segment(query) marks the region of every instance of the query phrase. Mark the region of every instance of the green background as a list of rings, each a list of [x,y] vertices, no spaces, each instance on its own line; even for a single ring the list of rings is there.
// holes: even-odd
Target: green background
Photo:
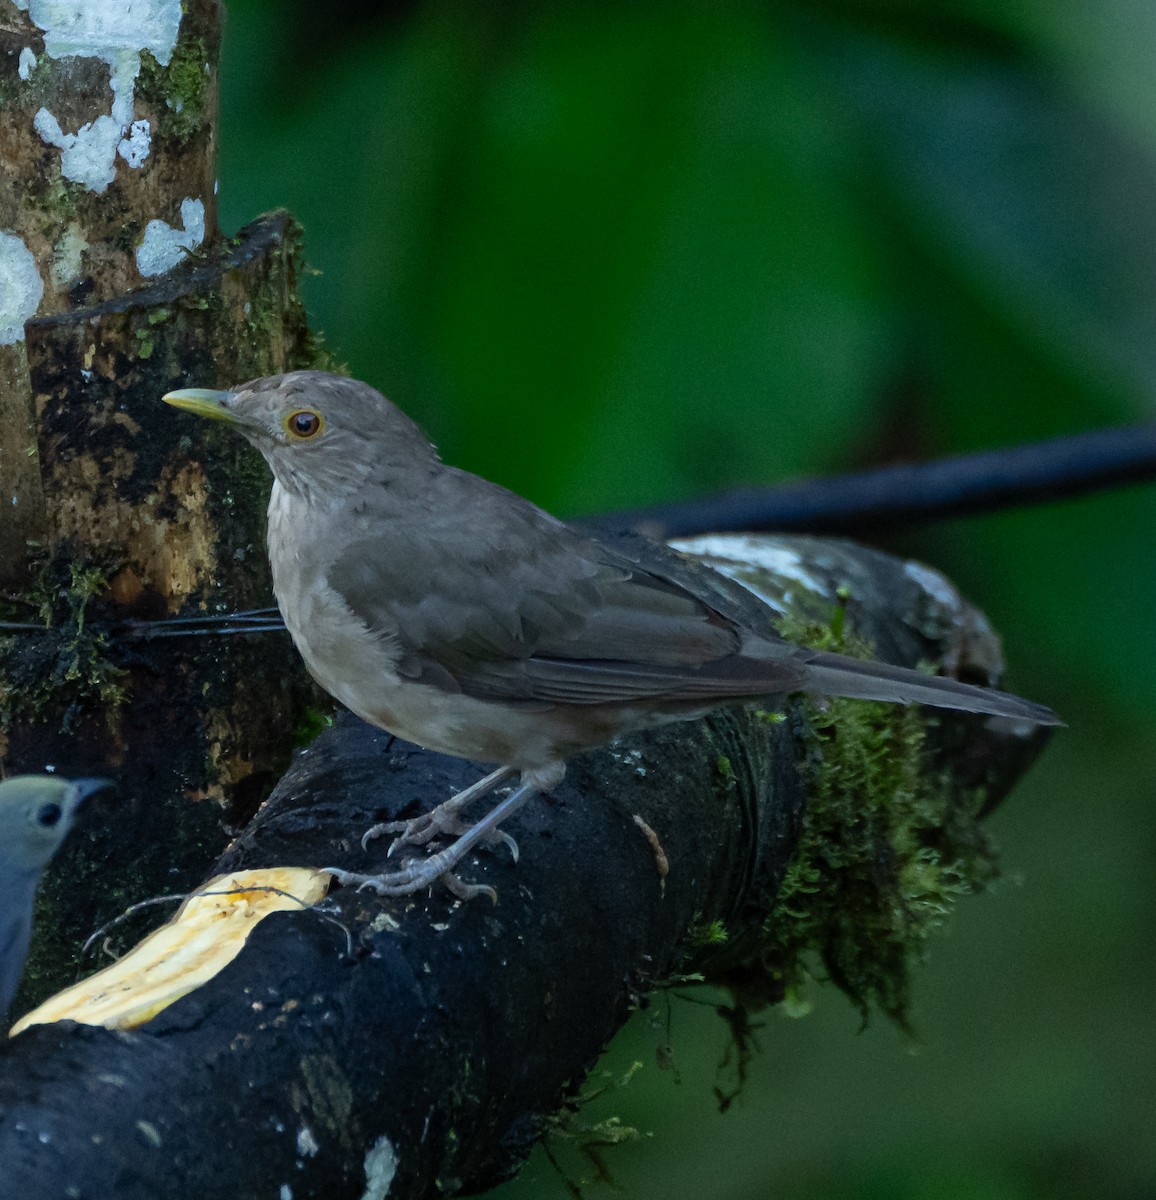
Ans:
[[[339,359],[417,416],[449,461],[488,475],[564,515],[691,496],[727,487],[1012,443],[1150,417],[1156,374],[1156,7],[1146,0],[730,3],[317,4],[233,0],[222,68],[220,207],[226,233],[270,207],[289,207],[306,226],[310,315]],[[660,999],[618,1039],[605,1066],[618,1075],[638,1058],[645,1066],[582,1120],[616,1115],[648,1136],[605,1157],[628,1197],[960,1199],[1156,1195],[1156,908],[1152,878],[1156,864],[1156,611],[1151,574],[1156,490],[1149,488],[895,534],[885,544],[946,569],[989,614],[1004,638],[1011,687],[1056,707],[1070,723],[993,823],[1010,877],[993,893],[965,903],[917,981],[917,1048],[877,1018],[867,1030],[833,987],[816,988],[816,1011],[801,1021],[766,1012],[747,1089],[723,1117],[711,1089],[731,1084],[725,1026],[708,1006]],[[566,1186],[540,1153],[501,1197],[565,1197]],[[572,1174],[592,1176],[593,1166],[559,1146]],[[669,1024],[675,1071],[657,1065]]]

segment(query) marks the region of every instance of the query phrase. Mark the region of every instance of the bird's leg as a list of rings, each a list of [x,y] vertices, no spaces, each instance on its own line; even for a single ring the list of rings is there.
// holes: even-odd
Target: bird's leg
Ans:
[[[411,894],[431,885],[440,877],[459,898],[470,899],[485,893],[496,903],[496,892],[489,886],[465,884],[452,874],[452,868],[481,841],[488,838],[500,824],[541,789],[537,777],[522,781],[517,788],[482,818],[463,832],[450,846],[424,859],[411,861],[396,872],[373,875],[359,874],[332,867],[323,868],[342,885],[372,890],[380,896],[402,896]],[[475,788],[488,781],[484,778]],[[445,804],[453,803],[455,797]]]
[[[369,841],[386,833],[397,833],[387,852],[387,858],[404,846],[425,844],[440,834],[462,835],[471,827],[461,821],[460,815],[470,804],[487,794],[516,772],[513,767],[502,766],[429,811],[409,820],[382,822],[371,827],[361,838],[363,850]],[[517,859],[516,844],[512,851]]]

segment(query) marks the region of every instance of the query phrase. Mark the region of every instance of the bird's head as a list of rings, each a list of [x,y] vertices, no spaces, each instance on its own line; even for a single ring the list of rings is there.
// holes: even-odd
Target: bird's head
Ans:
[[[359,381],[322,372],[305,370],[253,380],[229,391],[184,389],[166,393],[163,401],[194,414],[229,424],[262,452],[283,488],[311,497],[343,498],[355,494],[371,480],[387,480],[399,469],[438,463],[436,452],[417,425],[375,389]]]
[[[68,779],[50,775],[20,775],[0,782],[0,860],[8,861],[15,868],[38,875],[53,856],[72,826],[77,810],[87,798],[112,786],[110,780],[95,778]]]

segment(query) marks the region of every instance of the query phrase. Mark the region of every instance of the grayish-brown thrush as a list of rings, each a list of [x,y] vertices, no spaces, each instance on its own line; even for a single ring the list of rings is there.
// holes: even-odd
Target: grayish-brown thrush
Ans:
[[[275,474],[268,512],[268,546],[276,598],[291,636],[318,684],[364,719],[410,741],[449,754],[502,766],[424,816],[369,831],[398,833],[390,852],[448,833],[457,837],[446,849],[387,873],[368,876],[333,870],[340,882],[370,887],[383,895],[407,895],[442,877],[461,895],[491,890],[461,885],[451,870],[478,841],[498,836],[498,825],[533,794],[558,786],[570,755],[628,733],[766,695],[803,692],[962,709],[1039,724],[1060,723],[1048,708],[1011,695],[893,666],[799,647],[717,605],[703,571],[674,551],[648,543],[643,555],[624,542],[563,523],[506,489],[443,463],[415,423],[366,383],[317,371],[300,371],[245,383],[233,391],[179,390],[163,397],[170,404],[231,425],[261,451]],[[463,808],[518,772],[517,788],[473,826],[460,821]]]

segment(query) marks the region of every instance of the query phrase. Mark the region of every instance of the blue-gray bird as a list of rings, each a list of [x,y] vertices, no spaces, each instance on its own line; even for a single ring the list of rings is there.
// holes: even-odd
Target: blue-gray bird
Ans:
[[[20,980],[29,946],[35,895],[42,873],[70,831],[78,808],[88,797],[111,786],[110,781],[96,778],[65,779],[57,776],[21,775],[0,782],[0,1017],[5,1013]]]
[[[233,391],[180,390],[163,397],[172,405],[229,424],[262,452],[275,474],[269,507],[268,542],[274,590],[288,630],[317,682],[362,718],[406,739],[452,755],[503,764],[484,779],[398,831],[395,847],[422,845],[441,833],[459,835],[448,848],[394,872],[368,876],[333,870],[339,882],[371,887],[382,895],[406,895],[440,878],[454,887],[452,867],[534,793],[558,786],[569,756],[622,734],[761,697],[795,691],[947,707],[1041,724],[1059,723],[1050,709],[1005,693],[795,645],[726,611],[713,594],[719,588],[674,551],[656,545],[644,550],[562,522],[506,489],[443,463],[417,426],[370,385],[322,372],[299,371],[246,383]],[[460,822],[463,809],[517,772],[521,786],[472,827]],[[484,890],[457,885],[462,896]]]

